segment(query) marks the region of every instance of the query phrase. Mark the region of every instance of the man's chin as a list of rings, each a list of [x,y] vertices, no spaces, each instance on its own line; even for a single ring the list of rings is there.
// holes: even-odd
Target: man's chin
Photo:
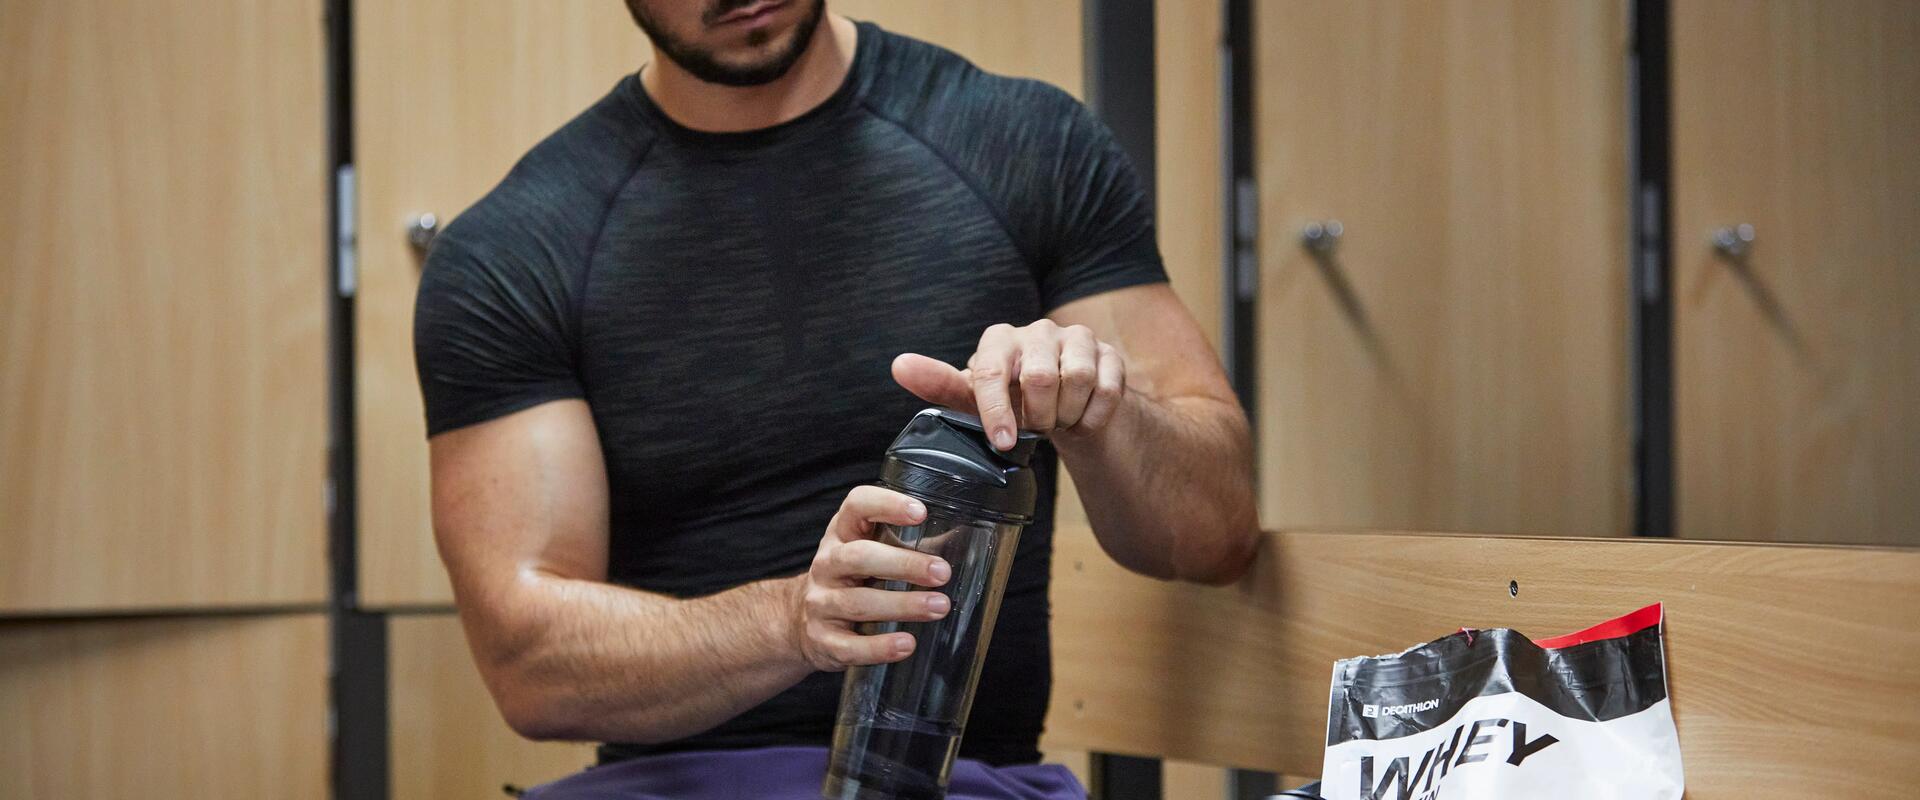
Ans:
[[[753,86],[771,82],[785,75],[798,60],[799,54],[794,52],[791,41],[792,32],[788,32],[785,37],[735,48],[731,52],[715,55],[704,78],[711,82],[734,86]]]

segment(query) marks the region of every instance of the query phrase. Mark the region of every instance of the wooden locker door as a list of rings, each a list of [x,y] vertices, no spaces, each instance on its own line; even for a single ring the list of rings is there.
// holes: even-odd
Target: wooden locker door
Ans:
[[[637,70],[648,52],[645,40],[620,2],[410,0],[355,5],[355,156],[359,203],[359,282],[355,306],[360,599],[365,606],[450,603],[450,589],[432,541],[424,421],[411,346],[412,310],[421,260],[407,240],[406,227],[415,215],[432,212],[444,223],[489,191],[526,150],[607,93],[623,76]]]
[[[1155,57],[1156,231],[1172,286],[1217,350],[1222,330],[1222,126],[1220,41],[1223,17],[1210,5],[1164,2],[1155,4]]]
[[[0,740],[0,774],[5,776],[4,796],[24,800],[159,797],[312,800],[327,798],[329,737],[327,619],[320,613],[0,621],[0,717],[8,728]]]
[[[1326,1],[1260,5],[1256,23],[1261,244],[1259,421],[1263,518],[1268,527],[1320,526],[1599,535],[1627,533],[1629,447],[1626,380],[1625,3],[1539,3],[1523,0],[1471,4]],[[1331,257],[1312,258],[1300,243],[1304,225],[1333,218],[1345,231]]]
[[[889,31],[926,41],[953,50],[988,72],[1034,78],[1051,83],[1077,96],[1082,96],[1082,9],[1080,0],[976,0],[959,4],[942,0],[829,0],[829,10],[856,20],[870,20]]]
[[[0,374],[0,613],[322,602],[326,591],[325,541],[327,216],[322,3],[213,0],[113,3],[6,0],[0,6]]]
[[[1920,5],[1906,0],[1862,0],[1842,3],[1691,0],[1673,5],[1676,432],[1678,533],[1693,538],[1920,544],[1920,143]],[[1750,223],[1756,236],[1744,260],[1721,257],[1710,243],[1712,230]]]

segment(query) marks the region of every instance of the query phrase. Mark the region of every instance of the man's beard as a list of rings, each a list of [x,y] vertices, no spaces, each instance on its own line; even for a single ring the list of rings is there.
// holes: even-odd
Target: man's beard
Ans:
[[[633,16],[661,54],[700,80],[710,83],[739,87],[763,85],[783,77],[805,52],[824,13],[825,0],[813,0],[812,7],[796,26],[790,39],[779,51],[756,63],[733,65],[720,62],[713,51],[676,38],[649,16],[638,2],[628,3]],[[751,5],[755,0],[719,0],[703,12],[703,24],[710,25],[729,12]],[[757,46],[765,44],[766,31],[757,31],[751,35],[750,44]]]

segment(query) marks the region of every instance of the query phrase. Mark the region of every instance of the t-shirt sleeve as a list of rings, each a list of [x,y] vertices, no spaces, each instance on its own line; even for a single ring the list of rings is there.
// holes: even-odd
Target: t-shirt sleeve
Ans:
[[[1084,106],[1068,98],[1070,117],[1061,146],[1057,204],[1049,259],[1040,281],[1044,307],[1049,311],[1077,299],[1125,287],[1168,280],[1158,247],[1151,203],[1130,160],[1107,127]]]
[[[545,402],[585,396],[576,372],[567,317],[570,309],[565,276],[507,255],[469,247],[449,238],[452,227],[434,243],[424,268],[415,304],[414,331],[415,358],[430,436],[504,416]]]

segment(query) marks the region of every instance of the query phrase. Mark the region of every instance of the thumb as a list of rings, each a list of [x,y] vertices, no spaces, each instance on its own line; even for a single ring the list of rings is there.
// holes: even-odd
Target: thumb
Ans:
[[[975,413],[974,395],[964,372],[944,362],[920,354],[908,353],[898,356],[892,363],[892,376],[901,386],[922,399],[934,404],[970,413]]]

